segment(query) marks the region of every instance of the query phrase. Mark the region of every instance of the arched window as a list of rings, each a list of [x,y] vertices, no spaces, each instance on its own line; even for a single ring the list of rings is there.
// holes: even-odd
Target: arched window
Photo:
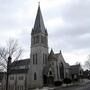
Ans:
[[[37,80],[37,76],[35,71],[34,76],[34,80]]]
[[[50,70],[49,74],[52,75],[52,72]]]
[[[62,61],[59,67],[61,68],[59,68],[60,72],[60,75],[61,79],[64,79],[64,67]]]
[[[35,64],[35,56],[34,58],[35,55],[33,53],[33,64]]]
[[[37,53],[35,54],[36,60],[36,65],[37,63]]]
[[[33,54],[33,64],[37,64],[38,62],[38,58],[37,53],[35,54]]]

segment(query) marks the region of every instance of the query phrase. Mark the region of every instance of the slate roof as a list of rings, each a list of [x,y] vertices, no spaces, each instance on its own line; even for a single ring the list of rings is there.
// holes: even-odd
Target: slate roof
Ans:
[[[30,62],[30,58],[26,59],[24,59],[16,61],[15,61],[10,65],[11,67],[18,66],[28,65]]]
[[[70,65],[69,64],[65,62],[65,67],[69,69],[70,69]]]
[[[58,56],[63,57],[62,54],[61,49],[59,53],[54,53],[53,49],[52,48],[48,57],[49,60],[54,60],[52,59],[57,60]]]
[[[50,60],[55,59],[53,60],[57,60],[58,56],[60,56],[60,53],[53,54],[55,53],[51,54],[51,52],[48,57],[49,59]]]
[[[40,6],[39,4],[38,9],[35,21],[33,31],[32,29],[32,34],[41,32],[47,34],[47,30],[45,28],[43,19],[40,7]]]
[[[60,54],[61,53],[57,53],[53,55],[56,57],[57,58]]]
[[[56,60],[55,54],[54,53],[52,49],[51,49],[50,53],[48,57],[49,60],[53,60],[52,59]]]
[[[9,71],[9,74],[14,74],[27,73],[28,69],[29,69],[28,65],[30,64],[30,58],[26,59],[15,61],[12,63],[11,63]],[[20,68],[20,66],[26,66],[24,68]],[[18,68],[15,68],[16,67]]]
[[[27,73],[28,69],[18,69],[16,70],[10,70],[10,72],[8,73],[13,74],[19,74],[22,73],[20,74]]]

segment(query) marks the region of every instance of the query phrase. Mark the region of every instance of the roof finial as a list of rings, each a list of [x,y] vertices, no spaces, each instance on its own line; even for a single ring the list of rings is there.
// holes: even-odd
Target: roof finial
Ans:
[[[38,5],[40,8],[40,2],[39,0]]]
[[[49,53],[54,54],[53,49],[51,47],[51,52]]]
[[[60,49],[60,55],[62,53]]]

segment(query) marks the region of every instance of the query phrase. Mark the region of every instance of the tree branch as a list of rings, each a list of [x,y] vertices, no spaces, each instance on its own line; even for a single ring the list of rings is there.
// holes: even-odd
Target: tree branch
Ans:
[[[18,60],[19,59],[21,55],[23,50],[18,46],[18,44],[17,40],[10,39],[7,43],[6,47],[0,47],[0,66],[1,66],[6,69],[7,67],[8,59],[9,55],[13,60],[14,61]]]

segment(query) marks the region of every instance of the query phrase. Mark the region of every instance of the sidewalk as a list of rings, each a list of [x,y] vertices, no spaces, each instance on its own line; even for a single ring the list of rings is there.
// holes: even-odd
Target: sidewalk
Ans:
[[[69,84],[68,85],[64,84],[61,86],[62,88],[65,87],[71,87],[78,86],[82,86],[90,83],[90,80],[86,79],[81,79],[80,81]]]
[[[82,79],[81,81],[70,84],[66,85],[66,84],[61,85],[63,86],[55,87],[54,90],[82,90],[80,88],[88,84],[90,84],[90,80],[86,79]]]
[[[83,85],[90,84],[90,80],[88,79],[82,79],[84,80],[80,81],[79,85]]]
[[[62,88],[60,89],[65,88],[69,87],[67,88],[72,87],[78,87],[83,86],[87,84],[90,84],[90,80],[86,79],[83,79],[78,82],[72,83],[67,85],[65,84],[61,85],[63,86],[53,87],[44,87],[40,89],[39,88],[33,89],[36,90],[55,90],[59,88],[59,89]]]

